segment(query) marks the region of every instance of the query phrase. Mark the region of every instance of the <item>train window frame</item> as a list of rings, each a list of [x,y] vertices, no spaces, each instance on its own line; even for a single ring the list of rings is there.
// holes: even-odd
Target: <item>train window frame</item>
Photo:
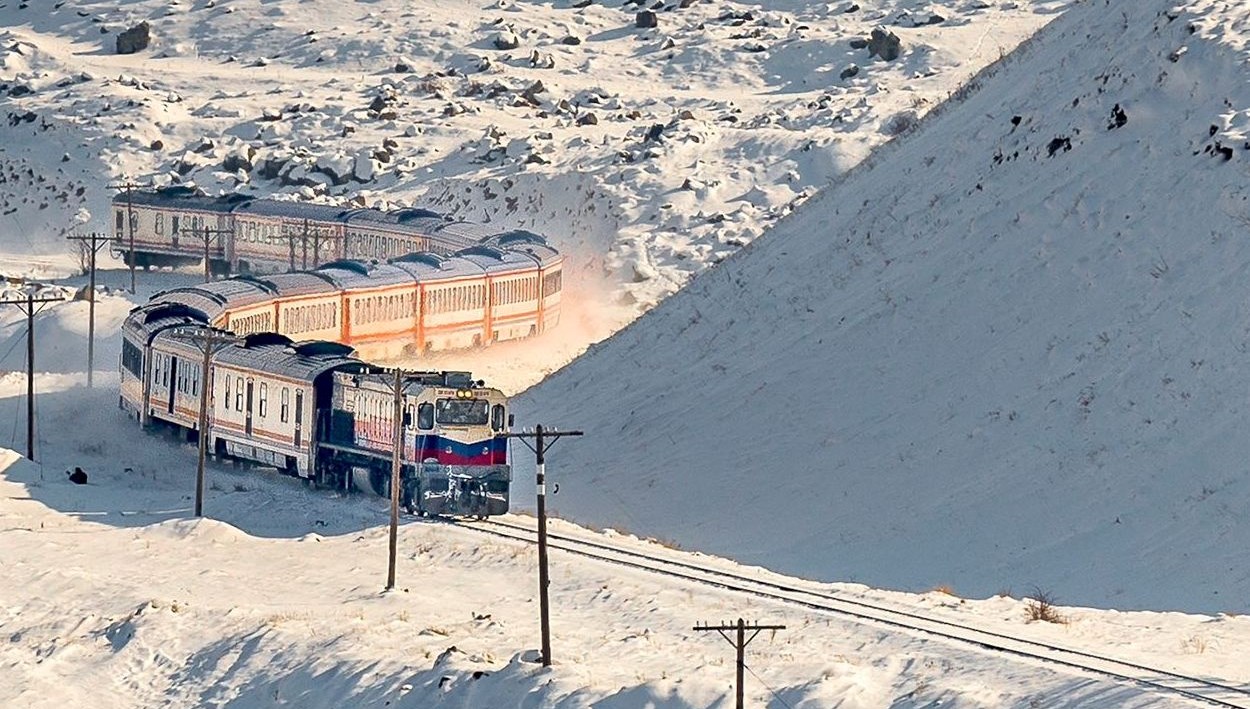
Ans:
[[[262,381],[259,384],[258,415],[262,418],[266,418],[268,409],[267,404],[267,398],[268,392],[267,383]]]
[[[171,216],[171,234],[177,236],[180,232],[180,215],[175,214]]]
[[[435,416],[434,405],[429,402],[421,402],[418,407],[417,425],[418,429],[426,431],[433,430],[435,421]]]
[[[280,400],[280,423],[286,423],[289,421],[290,397],[290,388],[284,386],[281,391]]]
[[[492,430],[498,432],[503,430],[506,421],[505,412],[505,407],[501,404],[494,404],[491,411],[491,426]]]
[[[444,397],[436,400],[435,423],[458,426],[479,426],[488,424],[490,420],[490,409],[488,400],[478,398],[466,399]],[[466,407],[471,406],[476,409],[480,403],[480,414]],[[452,412],[451,416],[444,419],[444,412]]]
[[[164,213],[157,212],[154,217],[154,230],[157,235],[164,235]]]
[[[244,396],[245,388],[243,378],[241,375],[236,387],[235,396],[235,410],[242,412],[244,409]]]
[[[227,372],[224,377],[224,388],[225,392],[224,399],[224,407],[227,411],[231,410],[231,382],[232,376]]]

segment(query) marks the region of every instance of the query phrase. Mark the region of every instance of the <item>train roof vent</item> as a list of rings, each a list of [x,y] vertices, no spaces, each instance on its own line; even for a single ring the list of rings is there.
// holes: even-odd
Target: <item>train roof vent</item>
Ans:
[[[250,195],[239,193],[230,193],[220,197],[221,201],[228,204],[238,204],[252,200],[254,197]]]
[[[369,265],[361,261],[355,260],[343,259],[325,263],[318,267],[320,269],[338,269],[350,271],[362,275],[367,276],[369,272]]]
[[[163,196],[178,197],[203,196],[205,193],[195,187],[184,185],[170,185],[168,186],[156,188],[156,192]]]
[[[478,245],[459,250],[456,255],[462,256],[473,255],[485,256],[501,260],[505,257],[505,252],[498,248],[492,246]]]
[[[169,302],[152,306],[143,314],[143,324],[147,324],[162,318],[173,317],[186,317],[201,321],[208,320],[203,313],[182,303]]]
[[[400,224],[412,220],[424,218],[446,219],[445,215],[423,208],[406,208],[395,210],[390,212]]]
[[[246,348],[255,348],[268,345],[274,345],[287,346],[291,345],[293,341],[288,337],[277,333],[263,332],[250,334],[243,336],[243,346]]]
[[[430,252],[415,252],[391,259],[390,263],[414,263],[425,264],[440,269],[445,260],[443,256]]]
[[[533,232],[522,230],[513,230],[496,236],[495,240],[501,246],[524,243],[545,245],[546,241],[544,237]]]
[[[298,355],[305,356],[326,356],[349,357],[353,356],[355,351],[352,347],[338,342],[314,340],[290,344],[292,351]]]
[[[269,294],[278,294],[278,287],[271,281],[248,275],[239,275],[232,278],[235,280],[250,283]]]
[[[474,385],[474,381],[470,372],[444,372],[443,377],[444,385],[450,387],[465,388],[469,388]]]

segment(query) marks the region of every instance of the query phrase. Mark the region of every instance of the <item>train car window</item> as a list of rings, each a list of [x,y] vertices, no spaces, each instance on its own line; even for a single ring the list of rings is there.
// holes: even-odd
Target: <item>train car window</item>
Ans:
[[[486,400],[478,399],[457,399],[443,398],[436,401],[436,421],[442,424],[465,425],[482,425],[487,423],[489,419],[489,405]]]
[[[434,406],[427,402],[419,404],[418,411],[417,424],[419,429],[424,430],[431,430],[434,425]]]
[[[199,387],[201,376],[201,371],[202,367],[200,365],[196,365],[192,372],[192,391],[191,393],[193,397],[199,397]]]
[[[177,235],[180,230],[180,215],[173,215],[171,218],[171,230],[173,235]]]
[[[414,424],[414,413],[412,404],[409,404],[405,406],[403,418],[404,428],[411,428]]]
[[[259,386],[259,405],[258,410],[259,416],[263,418],[267,416],[267,383],[261,382]]]
[[[296,389],[295,398],[295,423],[298,427],[302,423],[303,417],[303,390]]]
[[[505,417],[505,411],[504,406],[500,404],[497,404],[492,407],[491,426],[493,431],[502,431],[504,427]]]
[[[289,387],[283,387],[281,392],[280,407],[280,421],[284,423],[288,422],[289,418],[290,392]]]
[[[124,229],[125,225],[125,212],[119,209],[116,213],[115,226],[116,230],[120,233]]]
[[[160,213],[157,213],[154,218],[154,225],[156,234],[160,235],[164,235],[164,215]]]
[[[224,407],[226,410],[230,410],[231,394],[231,374],[226,374],[224,378],[225,380],[225,388]]]
[[[235,409],[238,411],[244,411],[244,384],[241,376],[236,386],[235,399]]]

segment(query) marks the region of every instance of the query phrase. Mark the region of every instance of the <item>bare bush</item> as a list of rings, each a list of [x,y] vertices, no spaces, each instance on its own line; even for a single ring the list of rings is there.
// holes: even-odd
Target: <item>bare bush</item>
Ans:
[[[1055,598],[1052,593],[1043,590],[1039,587],[1035,587],[1026,601],[1026,614],[1028,621],[1041,621],[1060,624],[1064,624],[1068,622],[1067,618],[1059,612],[1055,606]]]

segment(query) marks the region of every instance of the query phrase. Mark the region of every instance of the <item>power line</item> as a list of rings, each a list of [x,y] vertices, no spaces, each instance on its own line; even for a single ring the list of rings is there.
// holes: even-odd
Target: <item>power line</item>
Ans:
[[[93,388],[94,358],[95,330],[96,279],[96,264],[98,250],[108,244],[108,236],[100,233],[93,233],[87,236],[71,235],[65,237],[69,240],[78,242],[81,248],[89,249],[89,269],[90,273],[88,290],[89,296],[89,321],[87,382],[88,388]]]
[[[783,698],[766,682],[747,665],[744,664],[744,669],[749,673],[767,689],[773,697],[788,709],[793,709],[793,706],[791,705]]]
[[[9,305],[17,307],[27,317],[27,334],[26,338],[27,348],[27,458],[35,462],[34,449],[34,426],[35,422],[34,395],[35,341],[34,318],[48,303],[66,300],[63,295],[35,297],[33,291],[28,291],[24,299],[12,300],[0,300],[0,306]]]

